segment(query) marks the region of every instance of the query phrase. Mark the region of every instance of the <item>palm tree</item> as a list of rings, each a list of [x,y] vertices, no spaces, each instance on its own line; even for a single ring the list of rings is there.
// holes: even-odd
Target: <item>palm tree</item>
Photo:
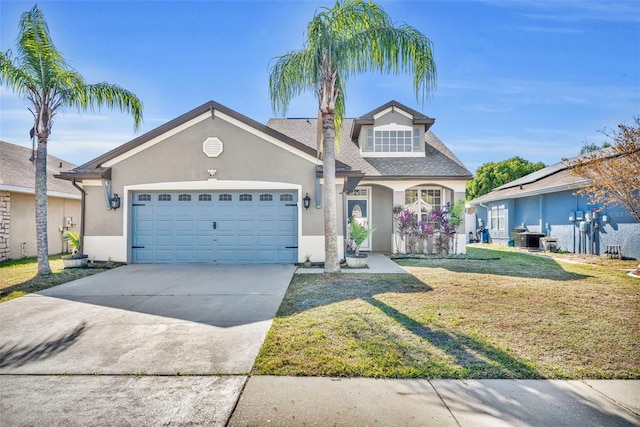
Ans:
[[[32,10],[23,13],[20,20],[16,49],[18,55],[14,58],[11,51],[4,53],[0,52],[0,84],[4,85],[29,101],[34,121],[30,136],[37,138],[35,192],[38,274],[42,275],[51,274],[48,256],[47,219],[47,176],[46,172],[47,154],[47,144],[51,131],[54,118],[58,111],[66,107],[74,107],[82,111],[92,110],[103,105],[111,109],[115,109],[132,114],[136,130],[142,121],[142,103],[134,94],[116,85],[107,83],[87,84],[81,75],[68,66],[66,62],[51,40],[48,27],[43,14],[36,5]]]
[[[334,274],[340,271],[338,258],[335,171],[336,150],[335,137],[339,131],[345,109],[345,84],[348,78],[362,72],[377,71],[387,74],[412,73],[415,96],[424,98],[435,87],[436,68],[429,39],[412,27],[404,24],[396,26],[384,10],[372,2],[360,0],[348,0],[344,2],[339,1],[331,8],[324,8],[314,16],[307,28],[307,40],[302,50],[290,52],[278,58],[271,70],[270,77],[270,94],[273,110],[285,114],[292,98],[306,91],[311,91],[317,95],[322,132],[324,190],[323,194],[325,234],[325,273]]]

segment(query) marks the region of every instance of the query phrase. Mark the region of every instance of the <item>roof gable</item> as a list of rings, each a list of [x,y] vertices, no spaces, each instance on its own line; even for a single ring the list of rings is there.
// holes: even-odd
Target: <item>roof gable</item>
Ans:
[[[108,167],[129,153],[144,149],[146,144],[164,139],[165,135],[170,135],[185,126],[189,126],[190,122],[201,120],[206,113],[215,121],[217,113],[222,115],[250,128],[267,139],[273,138],[289,146],[303,154],[316,158],[317,154],[315,149],[304,144],[237,112],[214,101],[210,101],[204,104],[112,150],[76,168],[76,172],[97,170],[102,167]]]
[[[362,125],[373,125],[376,119],[387,112],[394,112],[403,113],[412,119],[414,125],[424,125],[425,131],[429,129],[434,124],[435,119],[425,115],[394,100],[392,100],[354,120],[353,126],[351,132],[351,138],[357,140],[359,136]]]

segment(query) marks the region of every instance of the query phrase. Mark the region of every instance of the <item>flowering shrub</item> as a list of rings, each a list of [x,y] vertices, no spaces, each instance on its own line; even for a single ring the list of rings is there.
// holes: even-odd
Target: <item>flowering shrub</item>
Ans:
[[[422,252],[427,253],[428,242],[431,238],[434,246],[433,251],[437,254],[447,254],[450,249],[450,242],[456,237],[456,229],[450,222],[451,203],[447,203],[443,209],[434,209],[429,214],[427,223],[419,220],[417,215],[407,208],[403,208],[399,205],[393,206],[393,212],[397,230],[396,239],[396,247],[400,247],[400,242],[404,242],[407,253],[416,253],[420,252],[420,244],[422,244]]]

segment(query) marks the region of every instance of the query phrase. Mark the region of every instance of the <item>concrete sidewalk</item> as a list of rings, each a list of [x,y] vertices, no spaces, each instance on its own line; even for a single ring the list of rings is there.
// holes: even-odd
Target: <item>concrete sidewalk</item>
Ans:
[[[367,253],[368,257],[367,263],[368,267],[363,269],[353,268],[342,268],[340,273],[355,274],[361,273],[372,274],[409,274],[409,272],[383,254],[381,253],[369,252],[371,253]],[[305,268],[299,267],[294,274],[320,274],[324,273],[323,268]]]
[[[229,423],[230,426],[261,426],[266,424],[280,426],[368,426],[372,425],[393,426],[632,426],[640,425],[640,381],[482,380],[398,380],[279,377],[250,377]]]
[[[358,378],[207,376],[130,376],[118,375],[96,376],[62,376],[0,375],[0,426],[24,425],[35,426],[191,425],[206,426],[374,426],[537,426],[640,426],[640,381],[488,380],[387,380]]]

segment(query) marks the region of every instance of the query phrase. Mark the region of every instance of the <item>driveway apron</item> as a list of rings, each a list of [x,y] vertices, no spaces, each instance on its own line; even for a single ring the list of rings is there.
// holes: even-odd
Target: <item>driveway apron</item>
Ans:
[[[179,375],[243,374],[249,372],[291,280],[295,267],[291,265],[246,265],[224,266],[200,265],[128,265],[0,304],[0,324],[3,330],[0,336],[0,374],[116,374]]]

